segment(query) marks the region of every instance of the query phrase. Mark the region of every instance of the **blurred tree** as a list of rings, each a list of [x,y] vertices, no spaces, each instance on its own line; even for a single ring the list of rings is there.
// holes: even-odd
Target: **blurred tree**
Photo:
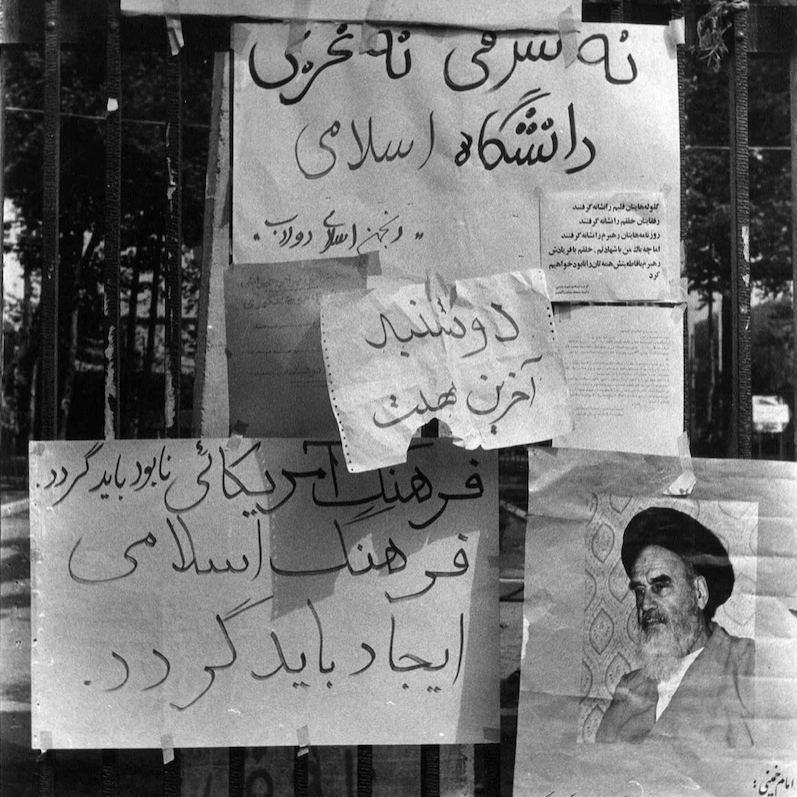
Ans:
[[[102,436],[102,387],[103,341],[102,337],[105,179],[105,58],[86,47],[62,52],[60,227],[61,280],[59,374],[61,405],[59,436]],[[123,57],[122,224],[121,302],[127,325],[121,349],[123,395],[122,434],[136,434],[142,419],[161,408],[161,397],[154,395],[153,369],[162,349],[162,263],[166,208],[165,115],[165,52],[126,51]],[[4,373],[2,423],[16,432],[18,448],[37,432],[29,403],[21,400],[22,393],[35,394],[34,378],[40,342],[32,327],[38,312],[32,299],[41,274],[42,142],[43,62],[38,51],[11,50],[7,56],[6,103],[11,112],[7,114],[5,187],[18,213],[16,236],[4,236],[4,246],[18,257],[27,291],[12,316],[19,319],[15,352]],[[183,90],[185,126],[183,172],[184,315],[189,320],[186,363],[192,363],[193,329],[189,324],[198,300],[198,272],[191,250],[201,243],[210,94],[209,60],[187,57]],[[79,380],[84,393],[93,385],[92,397],[81,396],[79,419],[73,415]]]

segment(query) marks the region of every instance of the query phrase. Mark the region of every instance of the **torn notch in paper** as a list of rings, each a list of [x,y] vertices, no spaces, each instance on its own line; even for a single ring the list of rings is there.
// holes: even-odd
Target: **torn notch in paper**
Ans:
[[[437,274],[422,284],[412,284],[395,291],[374,290],[363,296],[340,294],[325,297],[322,307],[322,340],[329,395],[340,433],[347,466],[351,473],[402,463],[414,431],[434,417],[448,425],[457,445],[470,449],[480,447],[489,449],[544,440],[572,428],[563,364],[556,345],[552,313],[541,270],[532,270],[464,280],[448,285]]]

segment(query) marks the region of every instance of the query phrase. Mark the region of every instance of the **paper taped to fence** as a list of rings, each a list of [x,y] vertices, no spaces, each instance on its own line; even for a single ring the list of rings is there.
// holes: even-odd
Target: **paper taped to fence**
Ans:
[[[498,723],[498,584],[490,564],[497,554],[497,461],[495,455],[460,451],[444,441],[415,441],[407,465],[351,477],[343,466],[340,445],[326,441],[232,439],[45,443],[31,448],[30,463],[34,640],[32,650],[32,746],[62,748],[158,748],[168,735],[174,748],[297,745],[300,728],[313,745],[478,742]]]
[[[340,432],[347,468],[356,472],[403,462],[413,432],[434,418],[443,422],[459,446],[489,449],[545,440],[572,429],[564,367],[557,347],[551,307],[540,269],[457,281],[452,286],[437,276],[428,278],[425,284],[409,284],[397,290],[376,290],[357,295],[343,293],[325,297],[321,313],[323,346],[330,398]]]
[[[571,64],[559,33],[479,32],[307,23],[298,42],[292,42],[288,24],[235,25],[232,36],[235,55],[233,190],[233,259],[237,263],[330,257],[380,251],[384,272],[403,271],[422,279],[428,270],[450,279],[541,267],[540,193],[572,192],[602,203],[619,194],[631,197],[671,186],[666,211],[658,216],[660,277],[649,280],[650,262],[628,255],[623,269],[610,269],[590,288],[621,299],[670,299],[679,276],[679,154],[677,68],[660,26],[581,24]],[[570,205],[556,218],[550,205],[543,220],[559,233],[577,222]]]
[[[527,523],[524,616],[525,639],[521,673],[514,794],[522,797],[551,793],[617,795],[638,794],[788,795],[785,783],[797,783],[797,486],[797,465],[784,462],[692,459],[696,485],[688,499],[664,494],[683,468],[679,458],[534,448],[529,450],[529,515]],[[711,635],[654,723],[659,700],[655,682],[641,677],[640,667],[664,649],[664,631],[645,645],[623,552],[624,538],[630,533],[642,540],[639,524],[629,533],[629,523],[654,506],[696,519],[706,531],[696,536],[691,562],[704,581],[713,613]],[[651,584],[662,585],[660,602],[646,596],[642,612],[666,612],[664,628],[683,635],[672,612],[696,613],[666,587],[666,580],[679,571],[662,567],[648,571]],[[656,535],[667,519],[654,510]]]

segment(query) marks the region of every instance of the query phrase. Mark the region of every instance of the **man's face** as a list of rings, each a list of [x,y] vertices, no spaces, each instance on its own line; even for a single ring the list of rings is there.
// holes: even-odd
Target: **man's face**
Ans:
[[[635,594],[637,619],[642,635],[643,652],[655,656],[683,657],[690,652],[701,635],[704,625],[702,613],[707,597],[704,580],[690,577],[685,564],[679,556],[666,548],[653,545],[643,549],[632,569],[629,587]]]

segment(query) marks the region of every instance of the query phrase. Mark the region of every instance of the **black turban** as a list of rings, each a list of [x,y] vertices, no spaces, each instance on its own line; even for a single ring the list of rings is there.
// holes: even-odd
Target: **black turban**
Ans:
[[[709,597],[705,612],[707,619],[712,618],[717,608],[725,602],[732,593],[734,582],[734,572],[725,547],[716,535],[693,517],[675,509],[659,507],[651,507],[640,512],[632,518],[625,529],[621,552],[621,556],[624,567],[629,576],[638,557],[645,547],[655,545],[665,548],[677,554],[690,564],[698,574],[704,577],[708,585]]]

